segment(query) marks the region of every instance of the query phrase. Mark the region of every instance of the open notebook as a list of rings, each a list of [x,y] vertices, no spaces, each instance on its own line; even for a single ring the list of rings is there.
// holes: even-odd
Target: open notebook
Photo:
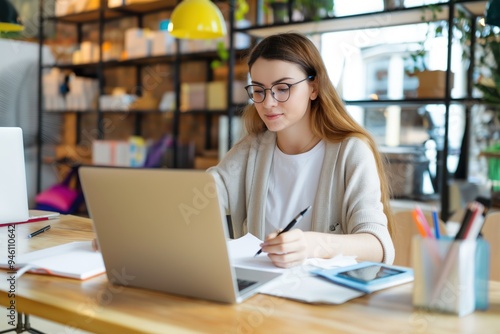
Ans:
[[[73,242],[20,255],[15,257],[15,263],[11,266],[7,255],[3,255],[0,261],[0,267],[8,269],[16,272],[16,277],[19,277],[26,272],[53,275],[83,280],[105,273],[105,269],[101,253],[97,252],[92,249],[91,241],[82,241],[80,242]]]

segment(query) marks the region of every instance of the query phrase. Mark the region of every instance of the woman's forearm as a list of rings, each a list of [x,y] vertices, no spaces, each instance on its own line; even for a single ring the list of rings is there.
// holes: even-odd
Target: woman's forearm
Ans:
[[[382,245],[378,239],[373,235],[368,233],[350,234],[332,234],[316,232],[305,232],[306,236],[309,258],[331,258],[339,254],[342,254],[348,256],[356,256],[357,261],[365,261],[382,262],[384,254]]]

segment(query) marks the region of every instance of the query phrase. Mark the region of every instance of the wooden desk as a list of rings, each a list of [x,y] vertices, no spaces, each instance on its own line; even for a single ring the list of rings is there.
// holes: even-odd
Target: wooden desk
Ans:
[[[227,305],[186,298],[133,288],[111,286],[104,275],[83,281],[33,274],[26,274],[19,278],[16,293],[16,303],[18,311],[55,321],[65,325],[97,333],[181,333],[190,332],[233,333],[331,333],[335,332],[350,333],[421,333],[425,332],[440,333],[491,333],[500,329],[500,282],[490,282],[490,309],[486,312],[476,312],[462,318],[451,315],[424,312],[413,308],[411,300],[412,285],[408,284],[378,292],[371,295],[355,299],[342,305],[311,305],[259,294],[239,305]],[[27,241],[25,235],[44,226],[47,222],[18,225],[17,234],[18,252],[25,252],[76,240],[87,240],[93,237],[90,220],[69,216],[51,222],[51,230]],[[0,271],[0,303],[8,306],[6,271]],[[1,227],[0,251],[6,251],[6,227]],[[0,329],[8,328],[7,320],[0,320]]]

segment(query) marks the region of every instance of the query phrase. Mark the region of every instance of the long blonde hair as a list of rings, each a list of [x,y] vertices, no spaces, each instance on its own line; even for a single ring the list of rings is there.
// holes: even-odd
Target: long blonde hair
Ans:
[[[311,124],[313,133],[324,140],[332,142],[340,142],[350,137],[358,137],[368,144],[375,157],[381,190],[381,198],[388,221],[388,229],[392,236],[394,223],[390,203],[390,189],[384,167],[384,163],[378,151],[377,146],[371,135],[348,114],[343,102],[337,93],[329,77],[319,50],[307,37],[298,33],[283,33],[270,36],[264,39],[253,48],[249,55],[247,63],[250,70],[257,59],[262,58],[269,60],[279,60],[293,63],[299,66],[307,76],[313,76],[318,88],[318,95],[316,99],[311,101]],[[266,131],[265,125],[256,111],[254,104],[248,104],[243,113],[243,120],[247,133],[252,134]]]

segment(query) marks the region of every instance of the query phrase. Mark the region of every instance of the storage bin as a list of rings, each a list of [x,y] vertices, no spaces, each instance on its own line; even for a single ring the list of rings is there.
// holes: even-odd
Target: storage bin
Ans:
[[[384,147],[379,150],[387,160],[387,168],[386,172],[391,188],[393,197],[398,198],[408,198],[417,197],[425,194],[424,189],[424,182],[426,177],[429,177],[428,170],[430,161],[425,155],[425,151],[418,147]]]

